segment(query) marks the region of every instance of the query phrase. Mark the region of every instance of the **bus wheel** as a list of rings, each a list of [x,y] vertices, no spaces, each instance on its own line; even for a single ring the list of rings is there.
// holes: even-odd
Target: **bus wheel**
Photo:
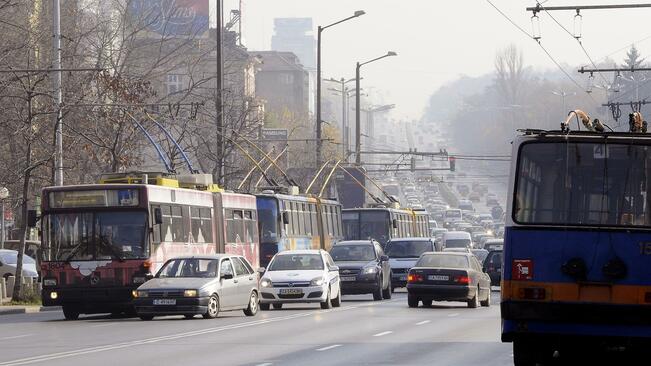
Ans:
[[[515,340],[513,343],[513,348],[514,366],[536,366],[536,354],[533,342],[526,340]]]
[[[77,320],[79,317],[80,313],[76,308],[69,306],[63,306],[63,308],[62,308],[64,316],[66,320]]]

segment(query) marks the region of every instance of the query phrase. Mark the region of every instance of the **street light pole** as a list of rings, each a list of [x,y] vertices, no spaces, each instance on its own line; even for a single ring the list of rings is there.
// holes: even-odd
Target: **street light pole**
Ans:
[[[322,36],[321,35],[324,30],[328,28],[344,22],[351,19],[356,18],[365,14],[365,12],[361,10],[357,11],[351,16],[326,26],[318,26],[317,31],[317,63],[316,108],[316,164],[317,168],[321,166],[322,156],[322,129],[321,125],[322,121],[321,116],[321,40]]]
[[[360,155],[361,147],[361,105],[360,82],[360,71],[361,67],[365,65],[379,60],[388,57],[393,56],[397,56],[397,52],[390,51],[384,55],[368,61],[361,63],[357,61],[356,68],[356,151],[356,165],[361,165],[361,153]]]

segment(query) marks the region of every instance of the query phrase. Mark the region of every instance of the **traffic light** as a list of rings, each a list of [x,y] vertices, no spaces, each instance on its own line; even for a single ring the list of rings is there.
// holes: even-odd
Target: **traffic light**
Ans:
[[[410,162],[410,166],[411,172],[415,172],[416,166],[416,161],[415,157],[411,157]]]
[[[450,171],[454,172],[455,171],[456,159],[454,156],[449,156],[448,159],[450,167]]]

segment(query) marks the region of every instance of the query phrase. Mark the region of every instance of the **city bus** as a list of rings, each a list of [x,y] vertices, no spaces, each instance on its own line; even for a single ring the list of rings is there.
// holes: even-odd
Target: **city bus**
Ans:
[[[344,240],[361,240],[373,238],[377,241],[384,247],[389,240],[393,238],[418,237],[429,237],[429,214],[424,210],[417,210],[386,207],[370,207],[362,208],[344,209],[342,216]]]
[[[167,259],[178,255],[229,253],[244,255],[251,263],[257,265],[259,253],[255,196],[223,192],[206,177],[204,184],[196,184],[196,177],[189,178],[193,183],[185,183],[185,178],[172,179],[162,174],[138,176],[126,173],[106,176],[97,184],[49,187],[43,189],[41,217],[42,247],[41,275],[43,279],[42,302],[44,306],[62,306],[65,319],[75,319],[82,313],[133,313],[132,291],[151,277]]]
[[[526,131],[514,141],[504,245],[504,260],[501,289],[502,341],[513,343],[515,365],[532,365],[549,361],[554,354],[562,359],[591,354],[599,347],[630,350],[648,345],[651,339],[651,136],[647,134],[543,131]]]
[[[298,195],[280,194],[271,191],[267,191],[257,195],[257,209],[259,213],[260,253],[260,262],[262,266],[266,266],[275,254],[284,250],[307,249],[320,249],[329,250],[337,241],[341,240],[343,236],[341,203],[333,200]]]

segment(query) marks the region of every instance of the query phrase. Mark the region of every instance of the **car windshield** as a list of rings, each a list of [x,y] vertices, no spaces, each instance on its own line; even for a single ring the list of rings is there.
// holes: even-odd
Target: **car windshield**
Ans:
[[[17,264],[17,252],[12,252],[6,253],[0,253],[0,261],[5,264]],[[24,254],[23,259],[23,263],[26,264],[35,264],[35,260],[30,257]]]
[[[498,251],[494,252],[490,252],[486,260],[486,263],[491,264],[501,265],[503,261],[503,255],[501,251]]]
[[[416,267],[423,267],[446,268],[453,268],[464,269],[469,268],[469,264],[468,260],[466,256],[457,255],[431,254],[429,255],[423,255],[416,264]]]
[[[174,259],[167,262],[165,264],[160,270],[156,276],[160,278],[205,278],[216,277],[219,260],[217,259],[208,259],[189,258],[185,259]]]
[[[268,271],[280,271],[303,270],[324,270],[324,264],[320,254],[279,254],[273,260],[268,269]]]
[[[445,242],[445,247],[448,248],[465,248],[470,247],[471,241],[468,239],[446,239]]]
[[[386,251],[386,255],[392,258],[418,258],[422,253],[430,251],[434,251],[433,244],[429,241],[390,241],[387,246]]]
[[[371,261],[376,259],[375,251],[373,249],[372,245],[337,245],[332,248],[330,252],[331,256],[333,257],[334,261]]]

